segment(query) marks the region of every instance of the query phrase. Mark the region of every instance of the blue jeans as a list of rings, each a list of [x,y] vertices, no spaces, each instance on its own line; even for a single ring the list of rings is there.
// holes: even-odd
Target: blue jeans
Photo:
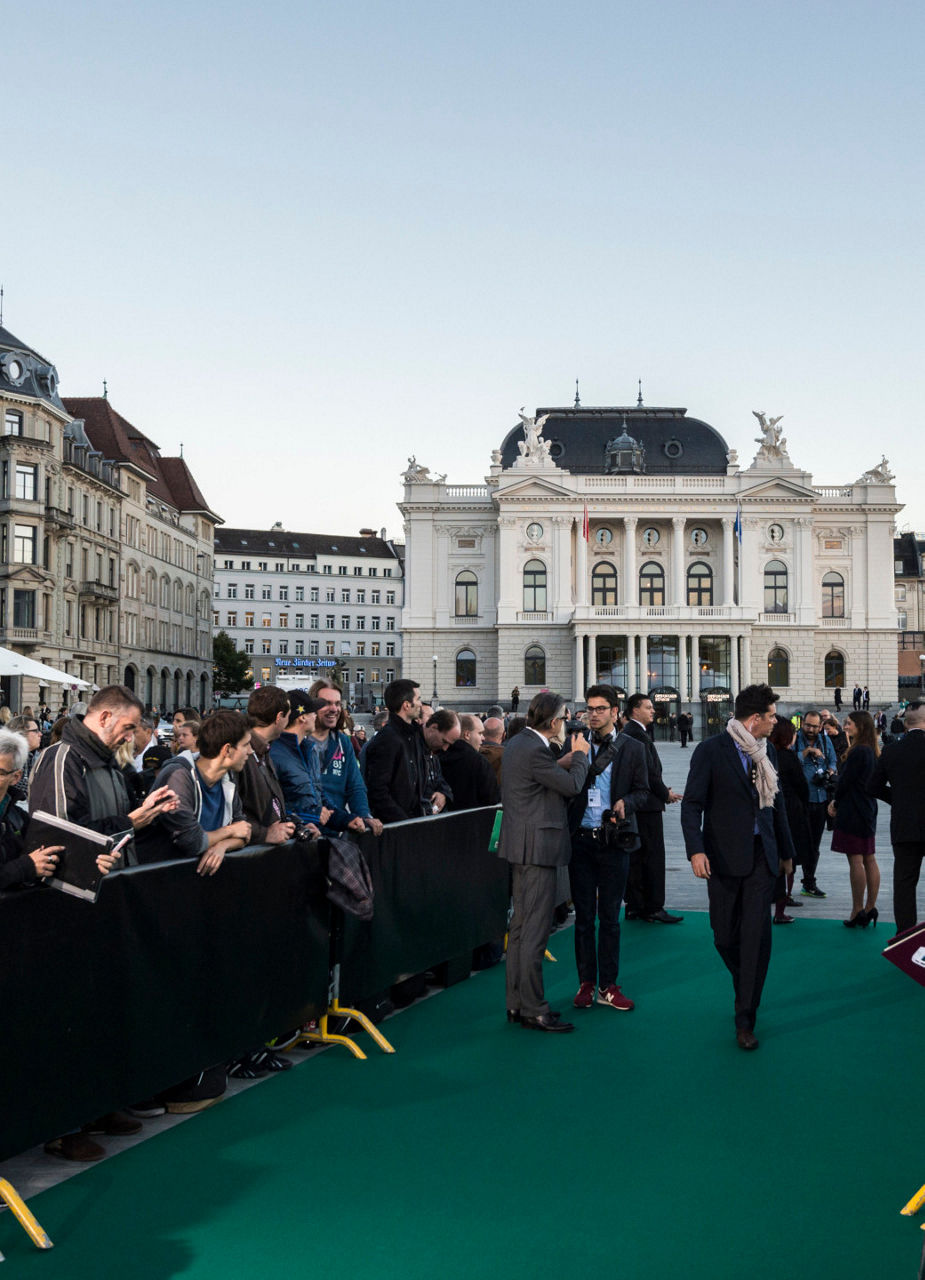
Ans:
[[[579,981],[596,983],[603,988],[616,984],[619,969],[620,931],[619,917],[629,866],[629,854],[616,848],[611,848],[580,829],[572,838],[572,855],[569,867],[570,884],[575,913],[575,949]],[[595,920],[600,922],[595,940]]]

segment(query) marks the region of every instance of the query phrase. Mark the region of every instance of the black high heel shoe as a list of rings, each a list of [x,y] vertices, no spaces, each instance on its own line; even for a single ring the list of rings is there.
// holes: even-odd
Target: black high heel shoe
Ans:
[[[849,919],[843,921],[844,926],[849,928],[862,927],[866,927],[866,922],[865,913],[862,908],[856,915]]]
[[[863,927],[865,928],[871,923],[875,928],[876,926],[879,915],[879,909],[875,907],[872,909],[864,913],[865,918]]]

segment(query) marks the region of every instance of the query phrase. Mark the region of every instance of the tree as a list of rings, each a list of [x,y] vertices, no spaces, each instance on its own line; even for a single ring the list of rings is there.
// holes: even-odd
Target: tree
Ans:
[[[213,649],[213,689],[218,696],[228,696],[252,689],[254,683],[252,674],[250,674],[251,660],[250,656],[237,650],[233,641],[223,629],[214,636]]]

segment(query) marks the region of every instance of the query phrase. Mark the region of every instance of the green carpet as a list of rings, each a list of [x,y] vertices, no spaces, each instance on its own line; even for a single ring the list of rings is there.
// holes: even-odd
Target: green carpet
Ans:
[[[774,931],[774,952],[759,1025],[760,1051],[744,1054],[734,1043],[731,984],[712,946],[706,916],[690,914],[679,928],[625,925],[621,984],[638,1003],[631,1015],[599,1007],[575,1014],[579,1031],[568,1037],[541,1036],[504,1023],[504,968],[488,971],[406,1011],[384,1027],[399,1052],[358,1063],[336,1048],[35,1198],[31,1206],[57,1246],[50,1254],[37,1252],[7,1213],[0,1220],[0,1244],[11,1276],[256,1277],[292,1274],[412,1280],[582,1276],[732,1278],[915,1276],[922,1234],[897,1211],[925,1180],[925,1119],[912,1091],[925,1046],[925,993],[878,956],[890,930],[848,932],[839,922],[806,921]],[[570,930],[551,941],[560,963],[547,966],[547,991],[564,1013],[576,988]]]

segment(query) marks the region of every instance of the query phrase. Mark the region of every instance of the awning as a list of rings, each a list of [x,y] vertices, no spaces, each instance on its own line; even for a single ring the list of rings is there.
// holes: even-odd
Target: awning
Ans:
[[[90,683],[73,674],[65,672],[44,664],[4,647],[0,647],[0,676],[9,675],[20,675],[33,677],[43,683],[66,685],[73,688],[86,689],[90,687]]]

